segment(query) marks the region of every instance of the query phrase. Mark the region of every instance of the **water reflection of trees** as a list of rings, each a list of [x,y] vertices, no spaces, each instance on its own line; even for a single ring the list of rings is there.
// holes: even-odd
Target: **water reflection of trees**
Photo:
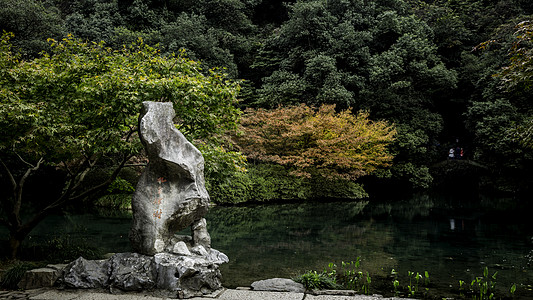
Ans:
[[[221,250],[230,256],[230,264],[222,268],[223,273],[230,281],[224,283],[230,286],[248,285],[254,280],[283,276],[289,277],[310,269],[323,269],[328,263],[354,260],[359,256],[363,257],[363,264],[379,264],[380,268],[376,266],[366,266],[370,269],[379,269],[391,264],[391,256],[382,249],[394,239],[386,227],[376,230],[374,220],[365,214],[364,210],[368,202],[314,203],[279,205],[268,205],[249,207],[217,207],[211,210],[208,217],[209,230],[213,240],[213,247]]]
[[[386,202],[367,202],[311,203],[264,205],[249,207],[217,207],[211,210],[208,216],[208,224],[214,247],[228,254],[231,263],[222,266],[224,285],[229,286],[245,286],[256,280],[272,277],[290,277],[309,270],[321,270],[331,262],[350,261],[360,256],[362,260],[361,268],[378,278],[385,278],[393,268],[407,276],[407,271],[423,272],[428,270],[437,289],[449,290],[449,284],[455,284],[457,278],[468,280],[486,264],[491,270],[503,264],[500,260],[506,260],[505,264],[518,266],[527,264],[526,256],[530,249],[522,253],[513,248],[517,245],[506,238],[495,239],[494,236],[504,235],[509,230],[518,234],[524,234],[524,225],[518,222],[505,222],[501,220],[483,219],[483,212],[471,209],[468,203],[426,195],[419,195],[409,199]],[[519,269],[499,270],[502,276],[512,279]],[[455,218],[455,228],[450,228],[450,218]],[[531,274],[521,273],[520,276],[530,278]],[[503,277],[498,280],[507,285]]]

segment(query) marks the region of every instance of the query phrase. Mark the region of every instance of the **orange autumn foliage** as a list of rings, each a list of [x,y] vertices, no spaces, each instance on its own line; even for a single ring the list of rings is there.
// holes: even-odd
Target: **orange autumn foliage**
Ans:
[[[337,113],[334,105],[323,105],[318,109],[314,109],[303,104],[299,106],[281,107],[272,110],[258,109],[247,109],[241,120],[242,135],[235,137],[236,143],[242,152],[249,158],[257,161],[275,163],[293,168],[292,175],[310,177],[316,175],[320,175],[330,179],[339,178],[353,180],[365,175],[370,174],[379,168],[389,166],[394,156],[387,151],[387,147],[394,139],[396,133],[394,126],[382,121],[372,121],[368,119],[369,114],[365,112],[352,113],[351,108]]]

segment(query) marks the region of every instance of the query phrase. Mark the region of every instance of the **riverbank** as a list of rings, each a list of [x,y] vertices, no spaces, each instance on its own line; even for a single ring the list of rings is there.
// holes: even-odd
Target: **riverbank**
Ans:
[[[239,288],[237,289],[224,289],[218,293],[205,297],[196,297],[190,299],[197,300],[210,300],[214,299],[225,300],[321,300],[391,300],[400,298],[385,298],[379,295],[375,295],[369,296],[356,294],[349,291],[324,291],[299,293],[289,292],[278,292],[254,291],[247,288]],[[110,294],[103,291],[83,290],[63,290],[42,288],[42,289],[19,291],[0,291],[0,299],[35,300],[142,300],[150,300],[171,299],[164,297],[156,297],[141,293]],[[409,298],[402,298],[404,300]]]

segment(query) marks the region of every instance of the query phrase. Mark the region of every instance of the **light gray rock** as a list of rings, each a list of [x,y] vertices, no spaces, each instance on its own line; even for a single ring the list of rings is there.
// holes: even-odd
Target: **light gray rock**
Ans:
[[[109,281],[109,260],[87,260],[81,257],[66,266],[64,270],[63,282],[66,286],[76,288],[102,288],[107,286]]]
[[[153,295],[174,298],[187,298],[212,294],[222,288],[219,265],[229,261],[228,257],[219,251],[211,248],[211,241],[204,216],[207,212],[209,199],[205,186],[203,171],[204,161],[201,154],[174,126],[172,120],[175,114],[171,103],[144,102],[139,125],[139,131],[141,140],[145,147],[149,162],[141,176],[132,200],[133,219],[130,237],[133,248],[139,253],[118,253],[103,261],[88,261],[81,258],[67,266],[63,280],[66,287],[85,288],[107,288],[114,293],[124,291],[150,291]],[[193,236],[183,236],[174,234],[190,226]]]
[[[172,253],[180,255],[191,255],[191,253],[188,248],[184,241],[180,241],[176,243],[175,243]]]
[[[165,296],[174,297],[187,298],[209,294],[222,288],[221,281],[221,275],[217,264],[206,257],[196,256],[180,256],[167,253],[159,253],[154,256],[154,260],[157,267],[158,274],[157,287],[160,290],[164,290],[168,292]]]
[[[204,247],[205,249],[209,249],[211,245],[211,239],[209,234],[207,230],[207,224],[205,218],[202,218],[194,223],[191,228],[192,228],[192,230],[194,245],[200,245]]]
[[[139,125],[140,136],[149,159],[148,164],[140,178],[132,200],[133,222],[130,234],[130,240],[135,251],[143,254],[152,255],[173,249],[172,239],[174,234],[200,221],[208,211],[209,197],[205,188],[204,173],[204,160],[201,154],[175,127],[172,121],[175,114],[171,103],[144,102]],[[203,232],[198,232],[197,240],[203,243],[207,241]]]
[[[305,287],[300,283],[298,283],[290,279],[280,278],[275,278],[253,282],[251,286],[252,286],[253,290],[258,291],[283,292],[288,292],[301,293],[305,292]]]

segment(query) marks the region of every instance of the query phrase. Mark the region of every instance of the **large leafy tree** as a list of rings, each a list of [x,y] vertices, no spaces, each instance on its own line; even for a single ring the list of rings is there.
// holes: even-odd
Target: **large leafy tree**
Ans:
[[[364,175],[371,174],[377,170],[389,166],[393,156],[388,150],[388,146],[394,141],[395,129],[386,122],[374,122],[368,119],[368,113],[361,112],[353,114],[350,109],[339,112],[335,112],[335,105],[322,105],[319,109],[315,110],[305,105],[281,107],[272,110],[258,109],[248,109],[242,120],[242,126],[243,134],[237,137],[237,144],[245,155],[252,160],[282,165],[292,169],[292,174],[305,177],[322,176],[329,179],[343,179],[354,180]]]
[[[414,15],[408,5],[401,0],[387,1],[352,1],[333,0],[329,1],[300,1],[291,6],[289,18],[262,46],[254,65],[265,72],[258,90],[258,106],[275,107],[280,104],[294,104],[302,102],[312,105],[336,104],[338,108],[352,107],[369,111],[372,118],[392,120],[398,127],[397,151],[400,164],[411,163],[402,173],[408,173],[433,160],[430,149],[442,130],[443,121],[436,108],[436,104],[444,99],[445,92],[452,90],[456,85],[456,73],[445,66],[438,55],[431,28]],[[418,177],[430,178],[422,174]],[[421,171],[427,173],[427,167]]]
[[[487,165],[498,174],[499,180],[504,183],[491,184],[493,188],[515,191],[520,187],[527,189],[530,184],[530,176],[523,176],[529,173],[533,159],[530,145],[531,119],[532,106],[529,85],[528,68],[530,68],[530,45],[531,29],[526,22],[519,22],[511,20],[495,32],[491,40],[478,45],[476,52],[480,54],[478,61],[481,67],[478,74],[479,78],[476,87],[480,95],[473,99],[465,114],[467,127],[472,135],[473,139],[473,158]],[[505,183],[506,178],[509,182]]]
[[[517,105],[525,115],[523,119],[515,129],[511,130],[512,136],[524,145],[533,149],[533,107],[530,96],[533,87],[533,20],[527,20],[519,23],[516,27],[514,34],[515,39],[509,50],[509,64],[503,67],[495,76],[501,80],[501,85],[505,90],[516,98],[524,98],[526,99]]]
[[[1,221],[10,231],[9,245],[11,257],[15,257],[22,241],[35,226],[53,210],[67,203],[83,199],[89,195],[106,189],[111,184],[128,161],[140,151],[136,130],[138,113],[142,101],[171,101],[177,113],[177,127],[191,139],[211,146],[219,135],[226,130],[235,128],[239,113],[234,107],[238,86],[213,70],[205,76],[198,64],[179,55],[166,57],[161,56],[158,50],[140,42],[116,51],[106,47],[101,43],[85,43],[70,37],[60,42],[52,41],[51,52],[31,61],[24,61],[11,51],[8,34],[1,39],[0,66],[0,171],[2,182],[9,187],[9,193],[2,193],[1,202],[4,214]],[[45,166],[53,167],[63,173],[63,186],[50,202],[34,202],[38,207],[33,215],[24,215],[23,204],[29,200],[24,195],[25,184],[30,176]],[[111,170],[99,182],[85,183],[87,175],[104,166]]]

